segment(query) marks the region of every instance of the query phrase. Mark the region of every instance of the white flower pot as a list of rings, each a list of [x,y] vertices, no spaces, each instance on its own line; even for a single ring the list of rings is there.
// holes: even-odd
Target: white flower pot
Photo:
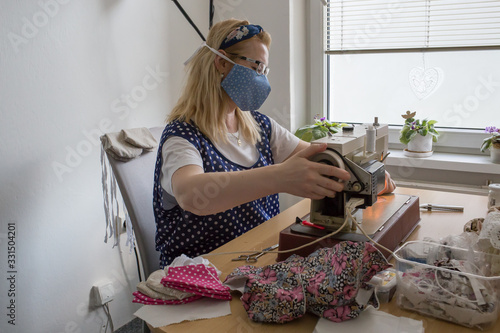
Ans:
[[[408,150],[409,152],[420,153],[427,153],[432,152],[432,140],[433,136],[429,135],[423,136],[419,134],[415,135],[408,144]]]
[[[490,153],[491,161],[494,163],[500,164],[500,148],[491,147],[490,149]]]

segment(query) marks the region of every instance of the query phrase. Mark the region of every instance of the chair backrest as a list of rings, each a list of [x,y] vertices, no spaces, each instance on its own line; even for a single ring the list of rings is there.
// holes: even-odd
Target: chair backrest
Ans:
[[[111,167],[116,178],[117,183],[134,230],[135,237],[145,276],[144,280],[153,272],[159,269],[159,253],[155,248],[155,243],[156,225],[153,210],[153,198],[154,172],[157,153],[156,149],[151,152],[145,152],[137,158],[125,162],[117,160],[107,154]],[[155,138],[159,142],[163,130],[160,126],[149,129]]]

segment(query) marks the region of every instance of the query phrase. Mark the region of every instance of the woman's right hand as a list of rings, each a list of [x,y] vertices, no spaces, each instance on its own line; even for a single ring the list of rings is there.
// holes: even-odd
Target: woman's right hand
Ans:
[[[343,191],[344,185],[340,180],[346,181],[350,179],[350,175],[346,170],[322,163],[310,161],[309,159],[316,154],[326,150],[327,144],[311,144],[310,146],[295,154],[279,165],[278,179],[280,192],[285,192],[294,195],[318,200],[327,197],[334,197],[336,193]],[[337,177],[339,181],[332,180],[330,177]]]

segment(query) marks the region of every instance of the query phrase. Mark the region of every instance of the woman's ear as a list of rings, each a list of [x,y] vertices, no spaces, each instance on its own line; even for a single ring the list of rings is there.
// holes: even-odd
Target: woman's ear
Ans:
[[[228,73],[232,66],[232,64],[225,59],[221,57],[218,55],[216,55],[214,61],[216,68],[217,69],[219,73],[224,74],[224,75]],[[219,52],[227,56],[226,52],[223,50],[219,50]]]

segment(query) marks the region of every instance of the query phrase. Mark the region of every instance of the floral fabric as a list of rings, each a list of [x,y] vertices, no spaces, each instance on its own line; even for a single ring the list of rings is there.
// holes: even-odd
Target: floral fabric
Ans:
[[[250,319],[260,322],[284,323],[303,316],[307,311],[335,322],[339,322],[355,318],[361,313],[367,304],[371,304],[377,307],[376,299],[372,298],[366,303],[356,299],[362,289],[367,290],[373,289],[367,283],[376,273],[390,267],[384,256],[372,245],[368,243],[357,243],[348,241],[339,243],[333,247],[320,249],[304,258],[296,255],[290,257],[285,261],[263,267],[245,266],[236,269],[225,279],[226,283],[247,277],[244,292],[241,299]]]

